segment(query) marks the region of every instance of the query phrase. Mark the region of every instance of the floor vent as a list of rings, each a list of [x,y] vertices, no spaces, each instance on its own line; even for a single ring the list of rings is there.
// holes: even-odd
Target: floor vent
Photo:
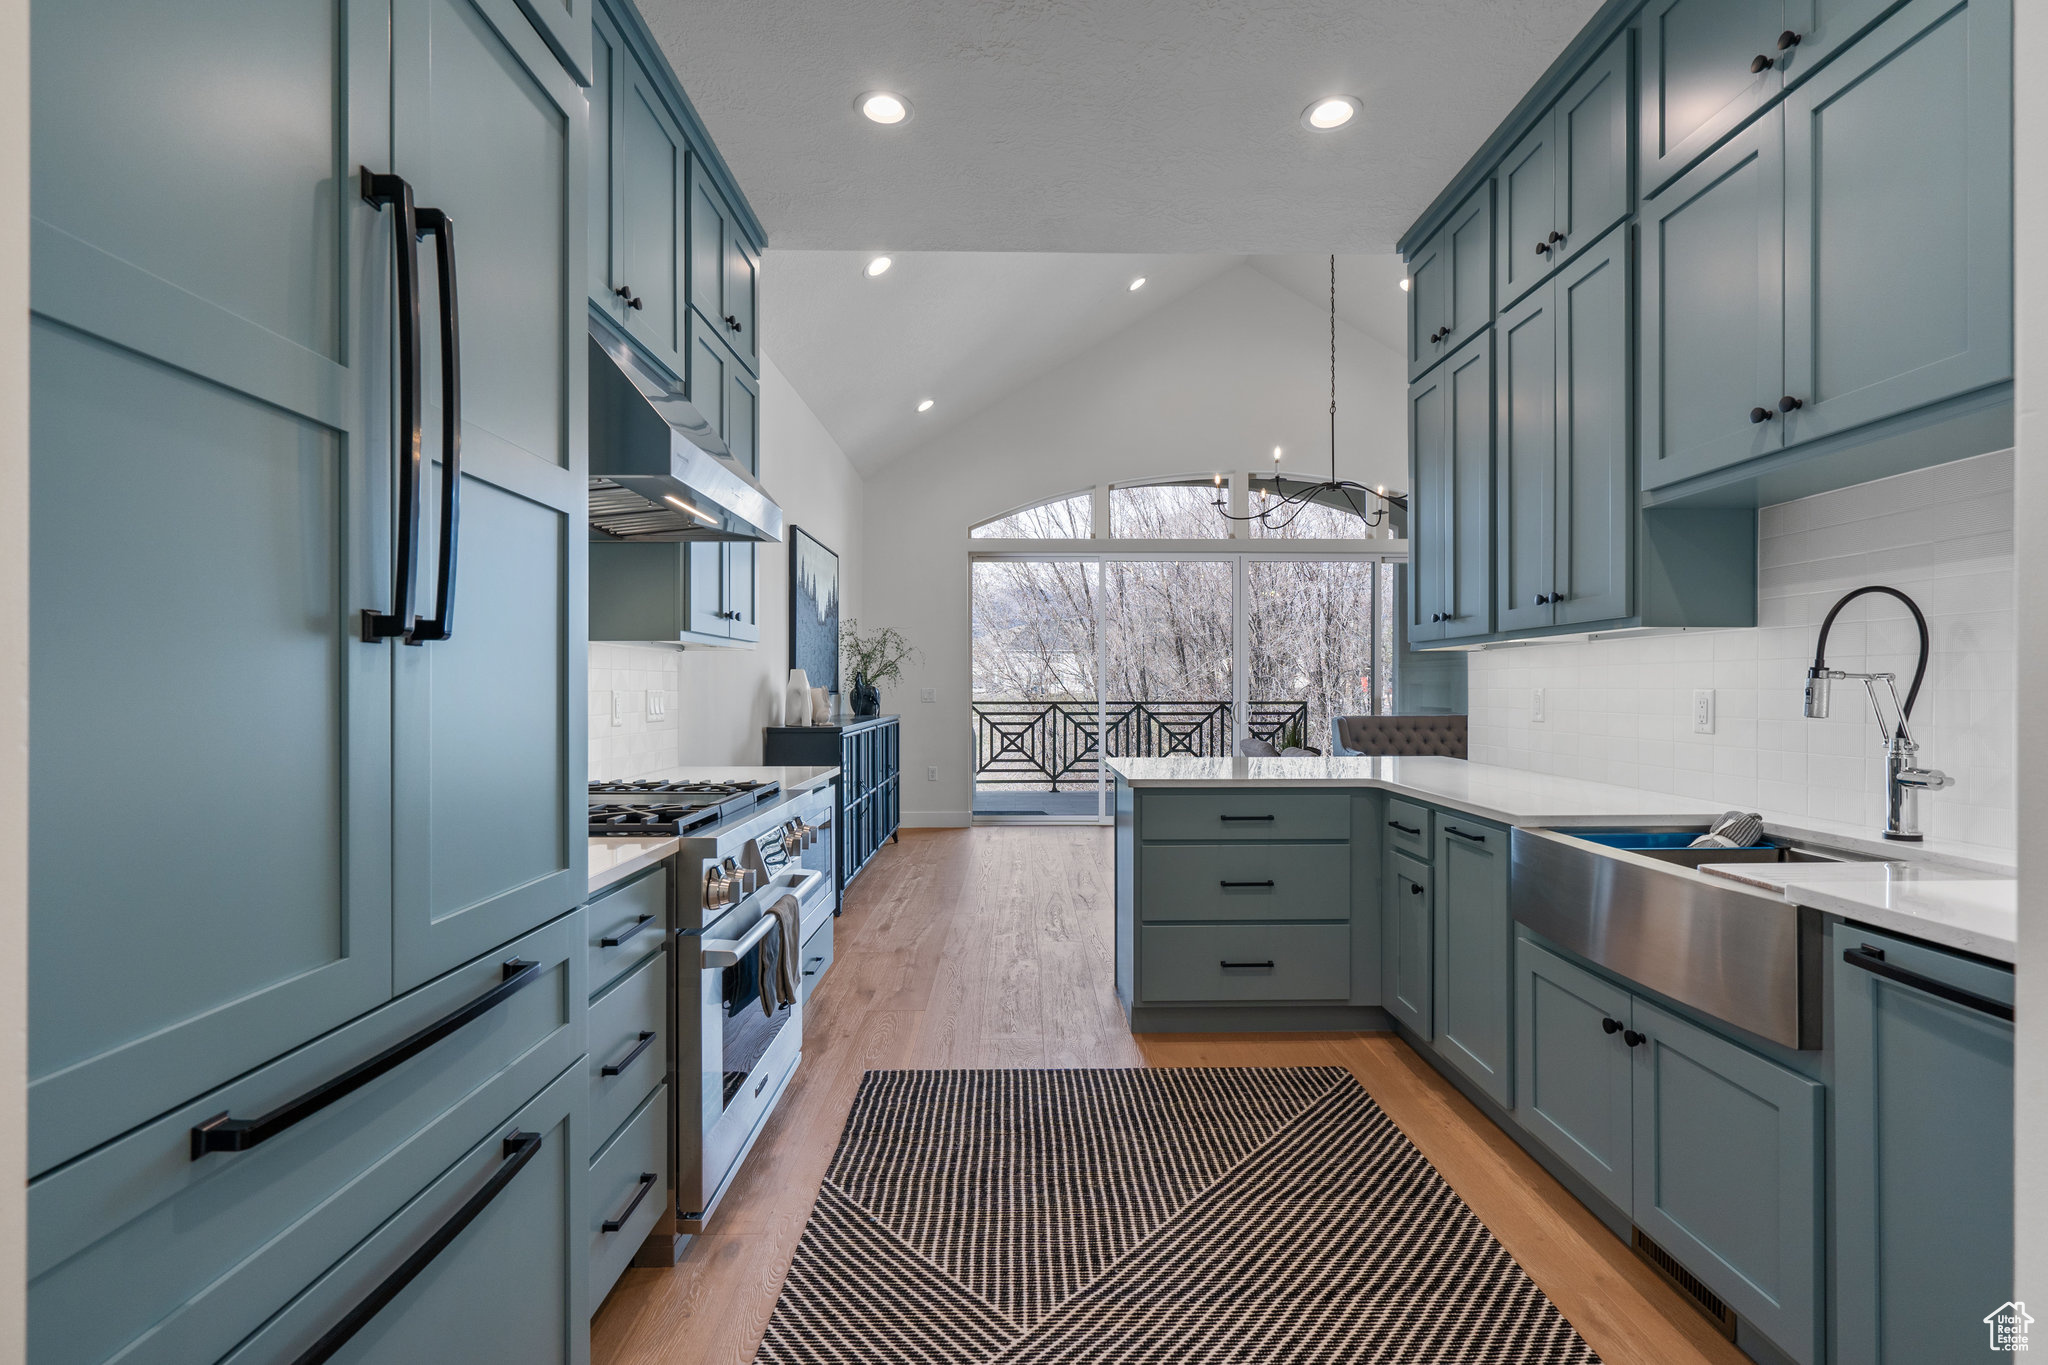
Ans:
[[[1632,1247],[1638,1256],[1653,1268],[1663,1279],[1695,1305],[1729,1341],[1734,1341],[1737,1333],[1737,1317],[1725,1302],[1671,1255],[1637,1228],[1632,1228]]]

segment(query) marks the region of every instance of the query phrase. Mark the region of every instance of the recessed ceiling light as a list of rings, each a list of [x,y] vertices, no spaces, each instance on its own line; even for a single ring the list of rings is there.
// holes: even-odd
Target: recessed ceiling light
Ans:
[[[886,255],[878,255],[869,261],[864,268],[865,275],[870,278],[877,277],[887,272],[893,264],[892,258]]]
[[[1141,276],[1133,279],[1128,286],[1129,291],[1134,292],[1140,289],[1145,285],[1147,281],[1146,277]]]
[[[926,398],[919,401],[916,406],[916,411],[922,413],[931,409],[934,405],[934,400],[930,398]]]
[[[1403,277],[1399,282],[1399,288],[1404,292],[1409,292],[1411,288],[1411,279],[1408,277]]]
[[[1331,96],[1316,101],[1305,110],[1302,116],[1304,126],[1316,130],[1329,130],[1348,124],[1359,110],[1359,102],[1351,96]]]
[[[911,106],[906,97],[889,92],[873,91],[862,94],[856,101],[856,107],[861,114],[873,122],[889,126],[898,125],[908,121],[911,116]]]

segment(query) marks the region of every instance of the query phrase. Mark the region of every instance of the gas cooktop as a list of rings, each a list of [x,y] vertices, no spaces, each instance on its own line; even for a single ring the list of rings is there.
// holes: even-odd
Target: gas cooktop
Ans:
[[[703,830],[769,802],[780,794],[780,784],[772,781],[737,780],[726,782],[648,780],[632,781],[594,781],[590,783],[589,831],[591,835],[672,836]]]

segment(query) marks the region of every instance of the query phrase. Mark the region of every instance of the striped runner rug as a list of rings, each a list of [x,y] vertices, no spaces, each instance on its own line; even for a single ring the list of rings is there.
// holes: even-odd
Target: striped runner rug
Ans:
[[[1349,1072],[1339,1068],[1178,1068],[1172,1069],[868,1071],[755,1357],[759,1365],[1126,1362],[1130,1365],[1249,1362],[1523,1365],[1596,1362],[1598,1357]]]

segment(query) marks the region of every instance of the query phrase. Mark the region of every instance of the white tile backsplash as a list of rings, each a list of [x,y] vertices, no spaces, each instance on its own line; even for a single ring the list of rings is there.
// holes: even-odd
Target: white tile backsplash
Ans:
[[[645,776],[678,763],[680,737],[679,675],[681,651],[673,648],[593,642],[589,647],[589,693],[588,768],[592,776],[623,780]],[[647,701],[650,690],[665,696],[665,717],[650,722]],[[611,725],[614,691],[623,693],[620,726]]]
[[[1861,684],[1836,683],[1829,720],[1802,717],[1804,675],[1825,613],[1849,589],[1875,584],[1897,587],[1922,606],[1933,638],[1929,670],[1911,722],[1923,763],[1947,771],[1957,786],[1921,797],[1922,826],[1930,836],[2008,849],[2015,847],[2014,755],[2016,724],[2012,453],[2007,450],[1766,508],[1759,512],[1759,626],[1748,629],[1563,642],[1475,652],[1469,659],[1469,751],[1472,759],[1696,797],[1779,815],[1882,825],[1882,745]],[[1896,600],[1873,594],[1846,607],[1830,633],[1827,662],[1846,671],[1890,670],[1909,686],[1918,642],[1913,623]],[[1692,690],[1716,690],[1716,733],[1692,733]],[[1532,690],[1545,688],[1545,721],[1532,722]]]

